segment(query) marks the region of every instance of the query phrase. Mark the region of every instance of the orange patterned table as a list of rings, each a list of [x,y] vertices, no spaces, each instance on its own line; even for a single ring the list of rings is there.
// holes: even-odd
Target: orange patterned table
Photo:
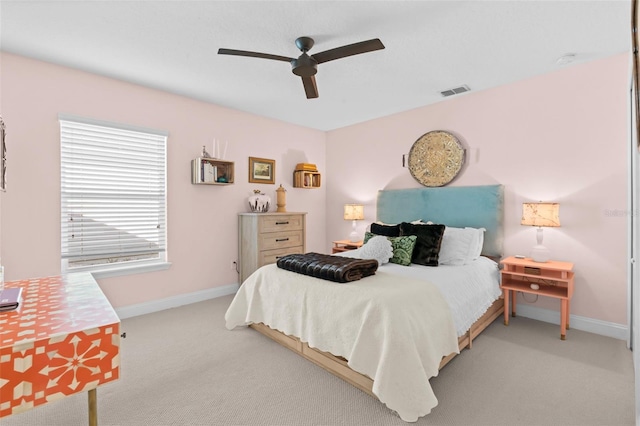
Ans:
[[[60,276],[6,282],[4,287],[23,287],[23,301],[17,311],[0,312],[0,417],[22,412],[37,406],[83,391],[89,391],[89,425],[97,425],[97,386],[119,378],[120,320],[90,273],[79,273]]]

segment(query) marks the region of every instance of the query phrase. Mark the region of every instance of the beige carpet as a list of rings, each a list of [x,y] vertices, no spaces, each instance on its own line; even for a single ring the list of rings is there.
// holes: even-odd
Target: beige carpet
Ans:
[[[121,355],[122,359],[121,380],[98,388],[99,425],[407,425],[380,402],[250,329],[225,330],[223,317],[230,300],[229,296],[174,309],[124,320],[121,327],[128,335],[122,342]],[[418,425],[634,425],[634,391],[632,357],[622,341],[570,329],[566,341],[559,340],[559,327],[525,318],[514,318],[507,328],[499,319],[474,341],[473,349],[464,351],[431,380],[439,404],[431,413],[417,421]],[[87,425],[87,396],[83,393],[0,420],[2,426],[29,425]]]

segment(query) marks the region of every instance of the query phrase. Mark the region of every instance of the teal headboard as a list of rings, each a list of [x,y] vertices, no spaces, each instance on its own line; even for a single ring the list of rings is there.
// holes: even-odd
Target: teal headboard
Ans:
[[[500,257],[503,253],[503,229],[504,191],[502,185],[489,185],[487,186],[452,187],[421,188],[390,190],[382,190],[378,192],[377,203],[377,220],[386,223],[399,223],[405,221],[421,220],[456,227],[486,228],[484,242],[483,255],[494,257]]]

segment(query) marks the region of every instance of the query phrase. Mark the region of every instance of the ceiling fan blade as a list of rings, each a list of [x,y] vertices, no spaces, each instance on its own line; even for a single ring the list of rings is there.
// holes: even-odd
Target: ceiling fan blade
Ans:
[[[290,62],[295,58],[291,58],[282,56],[263,53],[238,50],[221,48],[218,50],[218,54],[232,55],[250,57],[254,57],[259,58],[276,60]]]
[[[373,39],[340,47],[311,55],[316,60],[318,64],[342,58],[350,56],[369,52],[377,50],[384,49],[385,47],[379,39]]]
[[[302,80],[306,95],[307,99],[318,98],[318,92],[315,79],[315,76],[311,75],[313,76],[306,77],[302,77]]]

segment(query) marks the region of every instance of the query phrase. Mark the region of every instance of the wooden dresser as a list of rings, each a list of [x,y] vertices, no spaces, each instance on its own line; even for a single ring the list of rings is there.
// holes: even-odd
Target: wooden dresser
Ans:
[[[259,267],[276,262],[278,258],[288,254],[305,253],[305,243],[306,227],[305,223],[306,213],[239,213],[239,255],[238,260],[239,264],[240,284]]]

